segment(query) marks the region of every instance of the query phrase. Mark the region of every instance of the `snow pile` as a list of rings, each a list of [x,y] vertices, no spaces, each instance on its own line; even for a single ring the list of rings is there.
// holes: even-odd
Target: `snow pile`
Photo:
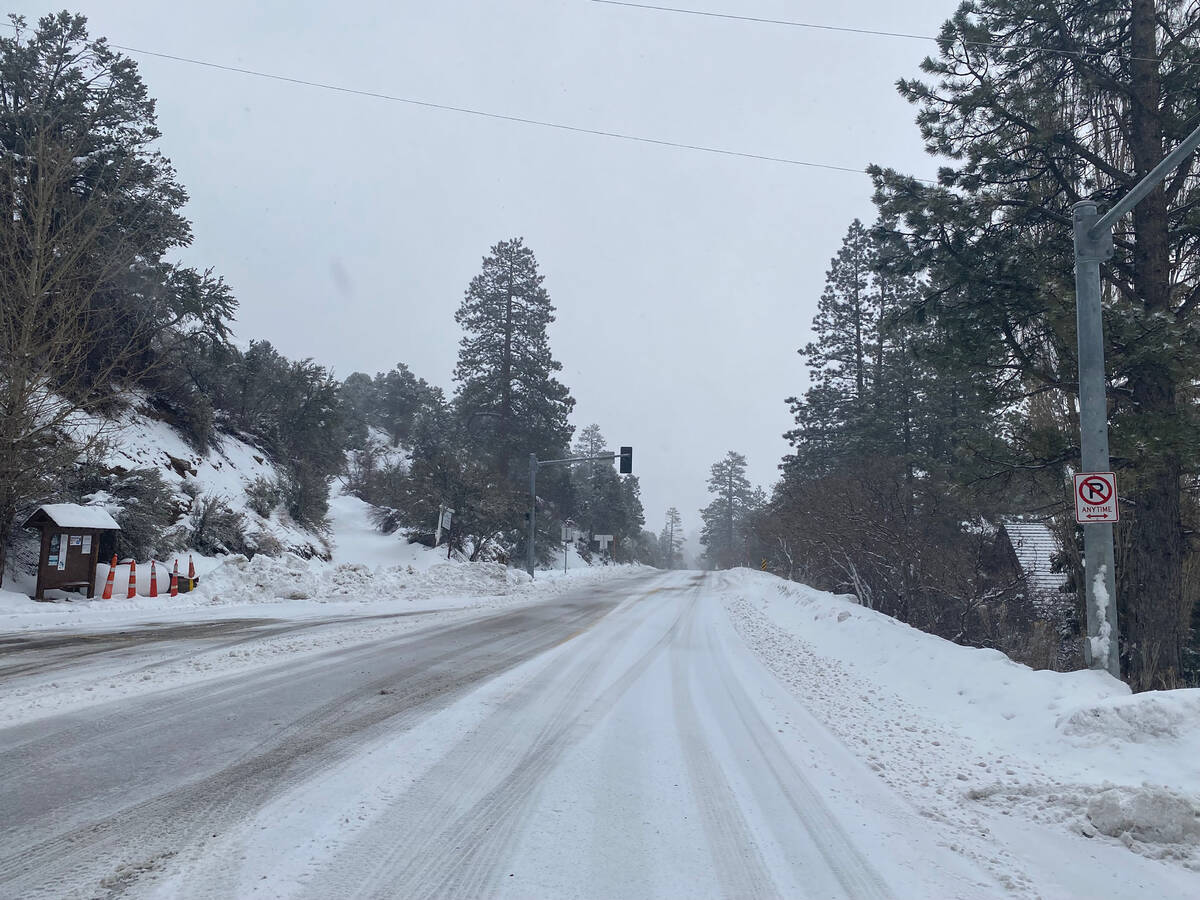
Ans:
[[[390,599],[418,600],[441,596],[450,597],[504,596],[530,581],[528,575],[495,563],[475,563],[441,562],[421,571],[409,566],[372,569],[360,563],[329,565],[286,554],[276,559],[259,555],[251,559],[238,555],[225,558],[199,585],[195,594],[213,604],[246,604],[285,600],[312,600],[318,602],[368,602]]]
[[[1090,822],[1103,834],[1122,839],[1164,844],[1195,843],[1200,839],[1200,821],[1194,800],[1162,788],[1148,787],[1136,789],[1110,787],[1095,795],[1088,804],[1087,813]]]
[[[28,594],[7,590],[0,589],[0,613],[8,612],[23,611],[31,608],[32,602]]]
[[[1057,672],[1031,670],[996,651],[960,647],[837,596],[746,569],[720,575],[726,606],[740,634],[774,673],[852,750],[927,816],[967,832],[986,833],[991,815],[1019,816],[1077,836],[1119,841],[1145,857],[1174,860],[1200,870],[1200,766],[1200,690],[1131,694],[1127,686],[1101,671]],[[979,860],[996,872],[1006,865],[1003,855]]]
[[[1200,733],[1200,688],[1116,697],[1080,708],[1060,717],[1057,724],[1063,734],[1083,744],[1095,744],[1121,742],[1143,743],[1162,740],[1195,739]],[[1195,747],[1194,758],[1200,759],[1200,747]]]

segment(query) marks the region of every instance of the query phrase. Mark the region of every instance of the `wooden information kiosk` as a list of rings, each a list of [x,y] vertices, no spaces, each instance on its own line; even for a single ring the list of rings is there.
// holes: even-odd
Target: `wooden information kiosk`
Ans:
[[[96,569],[99,550],[98,541],[100,534],[121,529],[109,513],[101,507],[63,503],[42,505],[24,524],[24,528],[41,530],[41,546],[36,587],[34,599],[43,601],[46,590],[77,591],[86,588],[88,599],[95,596]]]

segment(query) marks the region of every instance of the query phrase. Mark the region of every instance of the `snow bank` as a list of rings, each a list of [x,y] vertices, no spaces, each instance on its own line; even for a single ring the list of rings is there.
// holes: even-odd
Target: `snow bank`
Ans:
[[[1200,870],[1200,766],[1200,690],[1130,694],[1127,686],[1099,670],[1064,673],[1031,670],[996,651],[960,647],[858,605],[856,601],[748,570],[719,575],[725,604],[739,632],[769,667],[835,733],[882,777],[931,816],[965,829],[980,829],[982,810],[1029,817],[1033,821],[1103,840],[1116,839],[1145,856],[1173,859]]]
[[[1060,717],[1057,724],[1063,734],[1083,744],[1136,743],[1183,740],[1195,737],[1200,731],[1200,689],[1150,692],[1137,695],[1115,697],[1082,707]],[[1200,748],[1196,748],[1195,759],[1200,759]]]
[[[240,604],[281,600],[312,600],[318,602],[373,601],[384,599],[427,599],[438,596],[472,597],[505,595],[530,582],[528,574],[493,563],[440,562],[420,571],[411,566],[382,567],[374,570],[363,564],[347,563],[332,566],[286,554],[278,559],[257,555],[251,560],[239,555],[225,558],[201,583],[195,594],[214,604]]]
[[[1126,789],[1112,787],[1103,790],[1092,798],[1087,807],[1087,814],[1090,821],[1101,833],[1123,839],[1127,834],[1132,839],[1154,843],[1195,843],[1200,836],[1200,824],[1194,800],[1163,788]]]

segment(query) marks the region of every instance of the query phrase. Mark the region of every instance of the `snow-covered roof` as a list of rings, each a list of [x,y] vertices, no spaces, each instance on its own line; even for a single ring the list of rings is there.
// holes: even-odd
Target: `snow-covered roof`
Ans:
[[[1008,521],[1003,524],[1023,573],[1028,579],[1031,585],[1040,591],[1057,593],[1066,579],[1063,573],[1052,572],[1052,557],[1060,551],[1058,542],[1050,528],[1043,523],[1016,521]]]
[[[46,515],[55,526],[66,528],[120,530],[120,526],[104,507],[64,503],[42,505],[25,523],[25,527],[37,527],[39,515]]]

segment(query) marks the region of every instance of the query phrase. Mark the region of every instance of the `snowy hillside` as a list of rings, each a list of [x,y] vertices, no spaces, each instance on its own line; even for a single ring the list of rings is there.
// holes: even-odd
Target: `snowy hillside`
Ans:
[[[242,518],[242,528],[251,547],[270,548],[270,555],[369,566],[403,566],[424,570],[443,558],[423,547],[409,544],[402,533],[382,535],[369,522],[367,503],[342,493],[336,480],[331,489],[328,532],[319,533],[294,522],[280,504],[266,516],[255,510],[249,494],[255,484],[275,483],[281,474],[265,453],[248,442],[230,434],[219,434],[208,451],[200,454],[171,426],[146,414],[146,410],[129,409],[113,420],[89,420],[76,425],[81,433],[102,435],[95,464],[112,471],[155,470],[171,493],[178,516],[169,532],[179,535],[185,545],[168,559],[157,559],[160,593],[167,593],[170,566],[181,557],[183,573],[191,556],[201,577],[222,566],[222,557],[206,556],[185,543],[189,521],[200,502],[217,499]],[[21,552],[16,555],[22,571],[10,571],[3,586],[11,593],[28,594],[33,588],[32,565],[37,551],[31,535],[20,534]],[[150,590],[150,559],[138,559],[137,578],[139,597],[129,603],[139,603]],[[85,497],[87,503],[100,505],[119,518],[122,503],[103,491]],[[123,598],[129,570],[123,560],[115,576]],[[100,562],[97,583],[98,594],[108,572],[107,559]],[[268,565],[266,558],[255,564]],[[72,595],[72,603],[83,602]]]
[[[220,433],[208,453],[201,454],[192,449],[174,428],[136,411],[129,411],[105,428],[104,437],[107,448],[103,462],[112,467],[155,469],[176,492],[181,502],[186,504],[189,499],[184,487],[187,482],[202,496],[222,499],[232,510],[245,516],[247,532],[271,535],[286,549],[303,556],[329,557],[330,549],[324,537],[300,526],[277,509],[267,518],[252,510],[246,490],[258,480],[274,482],[280,473],[262,451],[235,436]]]
[[[206,454],[198,453],[168,424],[131,412],[104,424],[103,466],[116,469],[154,469],[173,491],[181,514],[176,527],[186,527],[189,506],[198,498],[218,498],[243,517],[246,533],[274,538],[282,552],[256,554],[251,560],[242,555],[207,556],[187,547],[156,561],[158,597],[151,597],[151,559],[136,560],[137,597],[125,598],[131,568],[124,559],[116,566],[114,598],[107,601],[49,592],[58,604],[36,604],[28,598],[34,583],[29,575],[8,580],[0,594],[0,612],[15,629],[86,619],[99,622],[109,616],[141,610],[160,612],[235,606],[248,609],[298,600],[317,604],[401,601],[424,609],[432,599],[450,597],[464,599],[515,595],[530,580],[524,572],[493,563],[470,564],[447,557],[445,547],[434,549],[408,542],[403,531],[383,535],[370,521],[371,505],[345,492],[339,480],[331,486],[327,531],[320,534],[296,524],[279,506],[267,518],[254,510],[247,492],[256,481],[275,481],[279,472],[258,448],[229,434],[223,435]],[[178,559],[184,574],[191,559],[201,582],[196,592],[168,598],[169,570]],[[392,448],[381,431],[370,434],[380,459],[391,462],[403,457],[403,449]],[[590,566],[572,547],[568,564],[572,575],[580,574]],[[88,498],[119,515],[120,507],[102,493]],[[97,574],[98,596],[110,570],[107,560],[101,560]],[[549,577],[562,576],[561,551]]]

